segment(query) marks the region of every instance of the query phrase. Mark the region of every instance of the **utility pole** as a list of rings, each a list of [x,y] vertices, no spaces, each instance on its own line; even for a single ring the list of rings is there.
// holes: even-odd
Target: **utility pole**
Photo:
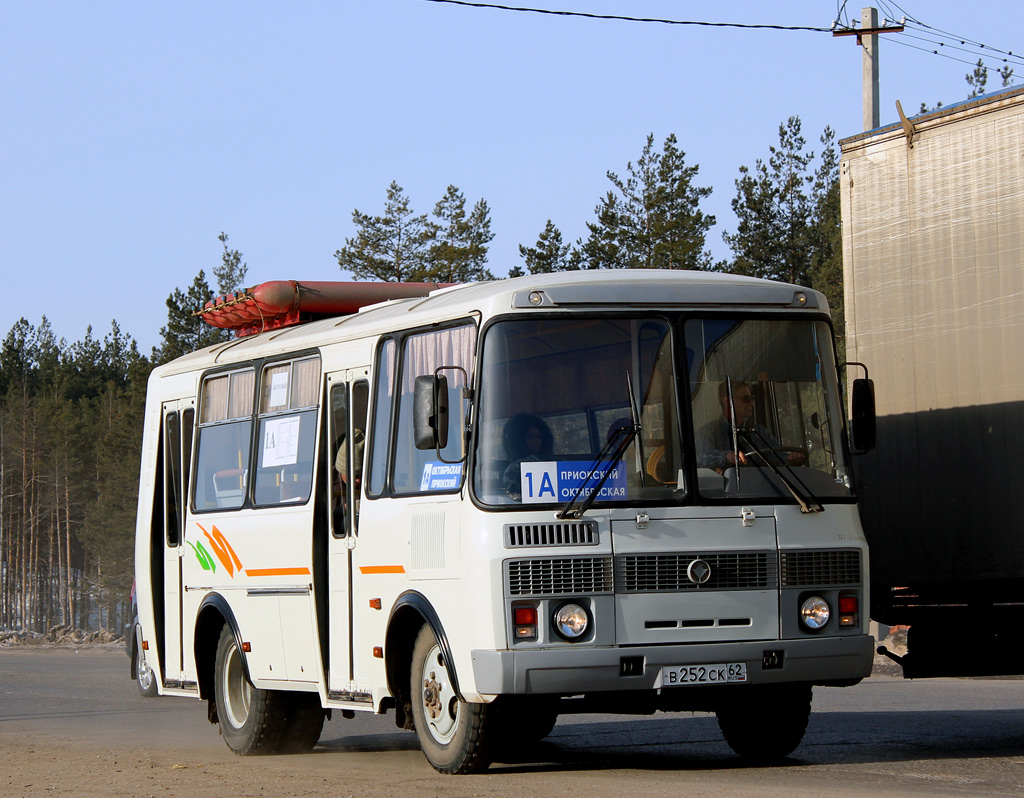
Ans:
[[[857,28],[834,30],[832,35],[837,36],[856,35],[857,43],[863,47],[862,66],[862,105],[863,127],[864,131],[874,129],[880,126],[880,91],[878,43],[878,33],[901,32],[905,29],[902,25],[883,27],[879,26],[877,9],[873,7],[862,8],[861,26]]]
[[[862,109],[864,130],[872,130],[880,126],[878,34],[874,32],[857,38],[862,47]],[[875,31],[878,27],[878,18],[877,9],[873,7],[862,8],[861,31]]]

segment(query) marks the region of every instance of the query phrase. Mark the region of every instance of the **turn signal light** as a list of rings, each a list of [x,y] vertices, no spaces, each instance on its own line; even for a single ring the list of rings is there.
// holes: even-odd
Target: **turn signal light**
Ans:
[[[839,596],[839,627],[852,627],[858,625],[858,617],[859,603],[857,596]]]
[[[517,640],[532,640],[537,638],[537,631],[538,615],[536,607],[530,606],[513,607],[513,615],[514,637]]]

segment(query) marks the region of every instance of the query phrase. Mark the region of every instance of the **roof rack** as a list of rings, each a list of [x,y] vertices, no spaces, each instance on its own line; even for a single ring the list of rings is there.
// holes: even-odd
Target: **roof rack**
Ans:
[[[455,285],[448,283],[335,282],[331,281],[301,282],[293,280],[279,280],[266,282],[228,294],[214,298],[192,314],[214,327],[233,330],[238,338],[320,319],[352,314],[367,306],[391,300],[427,296],[431,291]]]

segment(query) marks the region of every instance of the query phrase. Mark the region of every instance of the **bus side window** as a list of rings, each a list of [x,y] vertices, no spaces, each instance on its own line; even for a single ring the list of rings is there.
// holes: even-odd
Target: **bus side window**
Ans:
[[[461,487],[464,439],[462,433],[461,398],[467,375],[472,367],[476,341],[476,326],[470,324],[457,327],[410,335],[403,340],[402,366],[399,381],[399,413],[394,451],[393,488],[396,494],[455,491]],[[420,450],[414,446],[413,413],[414,386],[417,377],[434,375],[438,369],[443,369],[448,383],[450,413],[448,443],[439,456],[435,449]]]
[[[378,497],[384,493],[386,482],[390,422],[393,400],[394,378],[394,366],[396,345],[394,339],[387,339],[380,346],[377,359],[374,395],[374,412],[369,443],[369,450],[367,496]]]
[[[245,501],[246,471],[249,460],[255,375],[254,370],[250,369],[211,376],[203,381],[200,406],[195,479],[193,485],[193,507],[198,511],[241,507]]]
[[[256,476],[254,488],[254,503],[259,506],[282,504],[301,504],[308,501],[311,495],[320,373],[320,357],[315,356],[290,361],[276,362],[267,366],[261,376]]]

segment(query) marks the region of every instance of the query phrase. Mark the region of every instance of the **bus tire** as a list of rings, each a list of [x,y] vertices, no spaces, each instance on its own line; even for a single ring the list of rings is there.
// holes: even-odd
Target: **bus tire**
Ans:
[[[215,663],[215,698],[220,731],[228,747],[235,753],[242,756],[272,753],[279,749],[282,734],[286,694],[254,688],[248,678],[235,636],[229,625],[225,624],[219,637]]]
[[[507,696],[496,701],[498,716],[498,726],[496,733],[499,748],[503,750],[513,750],[522,746],[536,744],[549,736],[558,719],[556,699],[528,696]]]
[[[279,753],[307,753],[315,746],[320,737],[325,719],[325,712],[320,703],[319,694],[304,692],[283,693],[287,708],[287,715],[283,727],[279,749]]]
[[[145,659],[145,653],[138,641],[141,637],[141,632],[136,625],[135,666],[135,678],[138,690],[141,695],[148,698],[158,696],[158,687],[156,675]]]
[[[716,713],[719,726],[727,743],[737,755],[755,762],[767,763],[781,759],[792,753],[802,741],[809,720],[813,690],[809,684],[785,684],[740,688],[733,695],[733,700],[719,708]]]
[[[429,763],[439,772],[447,774],[464,774],[485,771],[490,764],[492,753],[492,734],[495,716],[491,705],[466,702],[460,699],[454,689],[449,669],[433,632],[429,626],[423,625],[420,629],[413,647],[411,661],[410,695],[415,729],[420,746]]]

